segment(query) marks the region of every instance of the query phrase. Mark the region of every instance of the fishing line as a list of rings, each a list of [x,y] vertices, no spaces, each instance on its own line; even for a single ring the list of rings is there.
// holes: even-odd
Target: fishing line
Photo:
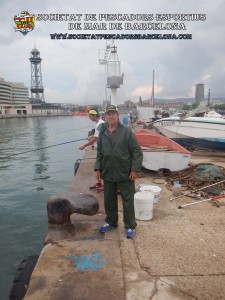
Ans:
[[[48,146],[34,149],[22,152],[9,155],[3,158],[0,158],[1,159],[8,158],[14,156],[23,154],[36,151],[46,149],[52,147],[63,145],[76,142],[84,140],[87,140],[87,138],[81,138],[83,139],[79,139],[70,141],[64,142],[57,144],[55,144]]]
[[[65,133],[73,131],[79,131],[77,130],[87,132],[89,131],[91,126],[86,126],[84,127],[77,128],[75,129],[65,130],[61,133]]]

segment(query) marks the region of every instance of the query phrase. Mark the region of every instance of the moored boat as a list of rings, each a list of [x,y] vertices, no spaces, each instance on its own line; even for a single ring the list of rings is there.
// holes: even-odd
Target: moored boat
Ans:
[[[174,140],[176,142],[185,147],[195,147],[211,149],[218,150],[225,150],[225,119],[221,117],[205,117],[190,117],[184,118],[174,117],[164,118],[156,121],[152,124],[158,131],[167,137]]]
[[[179,171],[185,169],[188,165],[190,159],[191,153],[186,149],[172,140],[166,137],[152,132],[148,130],[143,129],[135,132],[135,135],[143,151],[143,162],[142,164],[144,168],[151,170],[158,171],[162,169],[167,169],[171,171]]]

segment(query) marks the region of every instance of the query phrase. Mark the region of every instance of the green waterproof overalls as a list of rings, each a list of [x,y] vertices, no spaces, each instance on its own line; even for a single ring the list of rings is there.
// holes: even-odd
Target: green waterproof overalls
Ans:
[[[136,226],[134,207],[134,198],[135,188],[134,181],[128,180],[131,170],[139,172],[142,166],[143,154],[134,134],[130,128],[120,123],[118,125],[115,131],[111,134],[109,133],[106,122],[99,128],[100,132],[97,145],[97,156],[95,166],[95,170],[100,170],[104,183],[104,202],[106,214],[105,222],[116,227],[118,223],[118,206],[117,193],[119,188],[123,204],[123,218],[125,229],[134,229]]]

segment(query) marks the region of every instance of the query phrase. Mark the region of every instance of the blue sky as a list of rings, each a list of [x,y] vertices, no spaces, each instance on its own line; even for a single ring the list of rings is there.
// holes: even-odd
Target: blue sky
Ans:
[[[210,89],[212,99],[225,96],[225,41],[224,36],[225,20],[224,16],[225,6],[225,0],[212,1],[208,0],[160,0],[156,1],[142,0],[135,1],[123,0],[106,1],[50,0],[42,1],[32,0],[28,2],[11,0],[1,2],[0,41],[1,52],[0,67],[0,76],[7,81],[22,82],[29,88],[31,83],[30,53],[35,44],[41,54],[43,83],[45,90],[45,98],[47,102],[53,102],[83,104],[101,104],[104,99],[110,97],[110,90],[105,88],[106,84],[106,68],[98,63],[98,51],[105,48],[107,42],[103,40],[51,40],[49,35],[53,33],[82,34],[106,34],[110,33],[125,34],[192,34],[192,40],[115,40],[121,64],[121,70],[124,74],[124,84],[117,90],[118,104],[127,100],[138,101],[140,96],[144,99],[151,98],[152,82],[152,72],[155,71],[155,98],[194,97],[195,83],[205,83],[205,97]],[[107,30],[79,30],[68,30],[68,21],[35,21],[35,29],[24,36],[19,32],[15,32],[14,16],[22,11],[27,11],[31,14],[82,14],[82,23],[85,14],[92,14],[98,16],[102,14],[137,14],[154,15],[154,21],[143,21],[143,23],[159,23],[155,18],[156,14],[206,14],[206,21],[179,21],[185,25],[186,30],[124,30],[124,23],[112,21],[113,24],[122,23],[123,30],[108,30],[109,21],[101,22],[107,24]],[[176,21],[162,21],[161,23],[180,23]],[[99,24],[99,20],[91,22]]]

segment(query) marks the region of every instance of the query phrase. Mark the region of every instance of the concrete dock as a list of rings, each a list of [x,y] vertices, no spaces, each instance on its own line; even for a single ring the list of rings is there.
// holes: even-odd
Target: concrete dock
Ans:
[[[82,160],[70,190],[75,193],[89,193],[98,199],[100,207],[98,213],[92,216],[73,214],[71,218],[71,226],[50,227],[46,237],[46,244],[43,248],[36,266],[33,272],[25,299],[30,300],[48,299],[53,300],[71,299],[88,300],[103,300],[113,299],[120,300],[124,299],[129,300],[149,299],[158,300],[212,300],[225,299],[225,206],[216,207],[209,203],[205,203],[179,210],[177,206],[196,201],[187,196],[170,202],[172,194],[158,174],[144,169],[136,183],[154,184],[161,188],[160,199],[154,206],[152,219],[148,221],[138,221],[135,239],[126,239],[123,225],[121,200],[119,195],[119,227],[104,234],[100,233],[98,229],[104,222],[105,215],[103,203],[103,193],[88,189],[95,181],[93,169],[95,150],[87,149],[84,160]],[[219,158],[208,153],[194,153],[190,163],[209,162],[225,167],[225,160],[223,156]]]

